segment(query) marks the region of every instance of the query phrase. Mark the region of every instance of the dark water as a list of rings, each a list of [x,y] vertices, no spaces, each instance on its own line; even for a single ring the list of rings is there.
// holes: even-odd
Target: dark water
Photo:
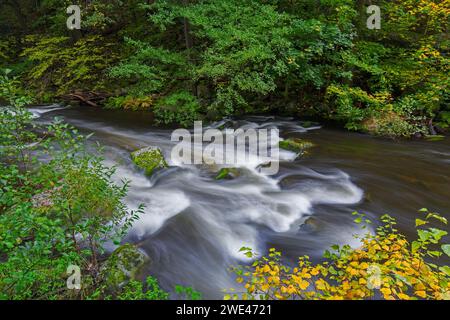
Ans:
[[[103,111],[86,107],[67,109],[32,109],[41,121],[47,121],[55,116],[62,116],[68,122],[86,132],[95,132],[94,137],[106,146],[107,164],[118,165],[116,179],[126,178],[132,181],[127,203],[132,208],[143,202],[147,207],[146,212],[131,230],[127,240],[138,244],[153,259],[142,276],[155,275],[168,291],[176,284],[192,286],[203,293],[205,298],[222,298],[221,290],[236,286],[226,267],[246,260],[238,251],[241,246],[249,246],[262,253],[271,247],[279,248],[289,260],[308,253],[316,261],[330,245],[348,243],[357,247],[358,243],[352,235],[361,231],[354,223],[351,214],[355,210],[365,213],[373,220],[386,213],[396,218],[400,230],[410,236],[414,236],[414,219],[419,216],[418,209],[426,207],[450,219],[450,138],[437,142],[415,141],[392,141],[349,132],[321,128],[305,129],[298,120],[257,117],[217,124],[232,128],[255,128],[263,126],[277,127],[282,137],[301,137],[316,144],[305,156],[295,160],[295,154],[281,153],[280,172],[274,176],[260,175],[254,167],[245,168],[240,176],[234,180],[216,181],[210,169],[200,166],[178,166],[174,164],[148,178],[131,163],[129,152],[148,145],[158,145],[168,158],[175,143],[170,141],[171,130],[152,127],[149,117],[145,114]]]

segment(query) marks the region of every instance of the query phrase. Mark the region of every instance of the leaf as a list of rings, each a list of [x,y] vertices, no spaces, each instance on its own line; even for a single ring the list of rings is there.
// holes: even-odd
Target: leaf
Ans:
[[[429,231],[425,230],[418,230],[418,235],[421,241],[425,241],[429,239],[431,234],[430,233]]]
[[[449,223],[448,222],[446,218],[439,215],[440,214],[433,213],[429,213],[426,218],[429,219],[429,218],[433,218],[445,224]]]
[[[432,235],[436,241],[438,241],[444,236],[448,234],[446,231],[439,229],[433,228],[431,228],[429,229]]]
[[[448,256],[450,257],[450,244],[443,244],[441,247],[442,251]]]
[[[91,133],[89,134],[84,138],[87,140],[91,138],[95,133]]]
[[[413,253],[417,251],[421,246],[421,243],[418,241],[413,241],[412,244],[412,251]]]
[[[448,266],[443,266],[439,268],[439,270],[446,274],[448,276],[450,276],[450,267]]]
[[[416,227],[427,224],[428,222],[429,221],[425,221],[421,219],[416,219],[415,221]]]
[[[442,253],[439,251],[429,251],[427,252],[429,256],[435,257],[439,257]]]
[[[302,280],[299,282],[299,286],[301,290],[306,290],[309,286],[309,282],[304,280]]]
[[[418,296],[422,298],[426,298],[427,296],[425,291],[421,290],[419,291],[415,291],[415,294]]]
[[[391,294],[392,293],[390,289],[388,288],[383,288],[379,290],[384,294],[382,295],[387,296]]]

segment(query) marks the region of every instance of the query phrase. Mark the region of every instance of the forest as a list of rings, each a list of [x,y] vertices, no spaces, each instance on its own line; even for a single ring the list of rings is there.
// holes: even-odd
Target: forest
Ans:
[[[1,9],[1,63],[13,71],[37,102],[49,102],[79,92],[98,94],[103,108],[151,109],[160,123],[176,123],[187,126],[195,119],[219,119],[223,116],[275,112],[281,114],[298,115],[335,121],[348,128],[392,137],[436,134],[448,128],[450,121],[448,89],[448,40],[449,5],[447,1],[409,0],[376,2],[383,10],[381,30],[371,30],[366,27],[368,1],[333,0],[325,1],[242,1],[238,0],[204,1],[84,1],[81,30],[68,31],[66,25],[68,1],[3,1]]]
[[[345,299],[450,300],[450,249],[447,220],[450,216],[450,147],[449,32],[450,1],[444,0],[79,0],[0,0],[0,247],[0,299],[13,300],[82,300],[251,299],[338,300]],[[196,120],[215,130],[278,128],[280,132],[280,173],[266,177],[261,173],[264,163],[235,166],[205,165],[183,166],[170,157],[170,131],[176,128],[193,128]],[[348,240],[343,234],[356,234]]]

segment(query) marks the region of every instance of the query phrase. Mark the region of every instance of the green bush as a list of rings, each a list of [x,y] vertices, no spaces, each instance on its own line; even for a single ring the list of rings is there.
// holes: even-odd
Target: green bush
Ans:
[[[203,119],[200,110],[200,106],[195,96],[186,91],[180,91],[164,97],[157,101],[153,110],[154,113],[157,119],[160,123],[169,124],[179,123],[180,124],[187,127],[193,126],[194,121]]]

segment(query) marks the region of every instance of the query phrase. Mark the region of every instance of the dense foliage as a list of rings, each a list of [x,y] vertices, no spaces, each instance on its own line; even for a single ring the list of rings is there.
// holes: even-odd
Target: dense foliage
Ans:
[[[188,126],[196,119],[213,119],[228,115],[268,112],[321,118],[339,122],[349,129],[366,131],[387,136],[403,136],[436,134],[449,127],[450,111],[448,91],[448,24],[450,5],[446,0],[380,0],[375,2],[362,0],[308,0],[302,1],[258,0],[139,0],[117,1],[95,0],[83,3],[81,30],[67,30],[65,25],[67,0],[40,1],[2,1],[0,17],[5,31],[0,40],[1,62],[7,65],[44,101],[76,91],[101,91],[109,97],[103,104],[110,108],[124,108],[134,110],[150,109],[161,123],[177,123]],[[381,7],[381,30],[369,30],[366,25],[367,15],[366,8],[370,3]]]
[[[387,215],[381,217],[382,224],[376,228],[375,235],[369,232],[362,236],[356,236],[361,242],[360,248],[352,248],[348,245],[334,245],[324,253],[325,262],[313,265],[308,256],[301,256],[295,266],[283,264],[280,252],[270,248],[269,256],[256,259],[251,266],[234,266],[232,270],[237,276],[236,281],[244,286],[246,292],[242,294],[234,293],[225,295],[225,299],[237,298],[250,299],[258,298],[265,299],[331,299],[331,300],[380,298],[390,300],[412,300],[421,299],[446,300],[450,299],[450,268],[446,266],[439,266],[431,262],[430,258],[436,259],[444,255],[450,256],[450,244],[441,244],[441,240],[448,232],[434,227],[426,228],[422,227],[437,220],[447,225],[447,219],[424,208],[420,210],[424,217],[416,219],[416,224],[418,236],[417,240],[410,242],[395,228],[396,220]],[[372,223],[364,215],[354,212],[356,222],[365,227]],[[251,248],[244,247],[240,250],[249,257],[256,257]]]
[[[148,277],[145,287],[136,279],[127,277],[133,269],[121,270],[128,265],[134,267],[132,258],[142,264],[141,254],[131,245],[120,246],[110,255],[105,249],[105,243],[120,245],[122,239],[131,225],[143,212],[143,205],[136,211],[129,210],[122,201],[127,191],[127,181],[120,186],[112,182],[113,169],[105,166],[100,155],[102,150],[88,152],[86,141],[91,137],[81,135],[76,129],[58,120],[48,125],[39,125],[34,122],[31,113],[22,106],[31,101],[16,87],[19,83],[7,70],[0,78],[0,97],[5,103],[0,107],[0,299],[167,299],[169,294],[161,289],[156,279]],[[68,287],[66,281],[71,274],[69,266],[77,266],[80,271],[81,288],[74,290]],[[191,288],[176,286],[176,293],[188,298],[198,298],[200,294]]]

